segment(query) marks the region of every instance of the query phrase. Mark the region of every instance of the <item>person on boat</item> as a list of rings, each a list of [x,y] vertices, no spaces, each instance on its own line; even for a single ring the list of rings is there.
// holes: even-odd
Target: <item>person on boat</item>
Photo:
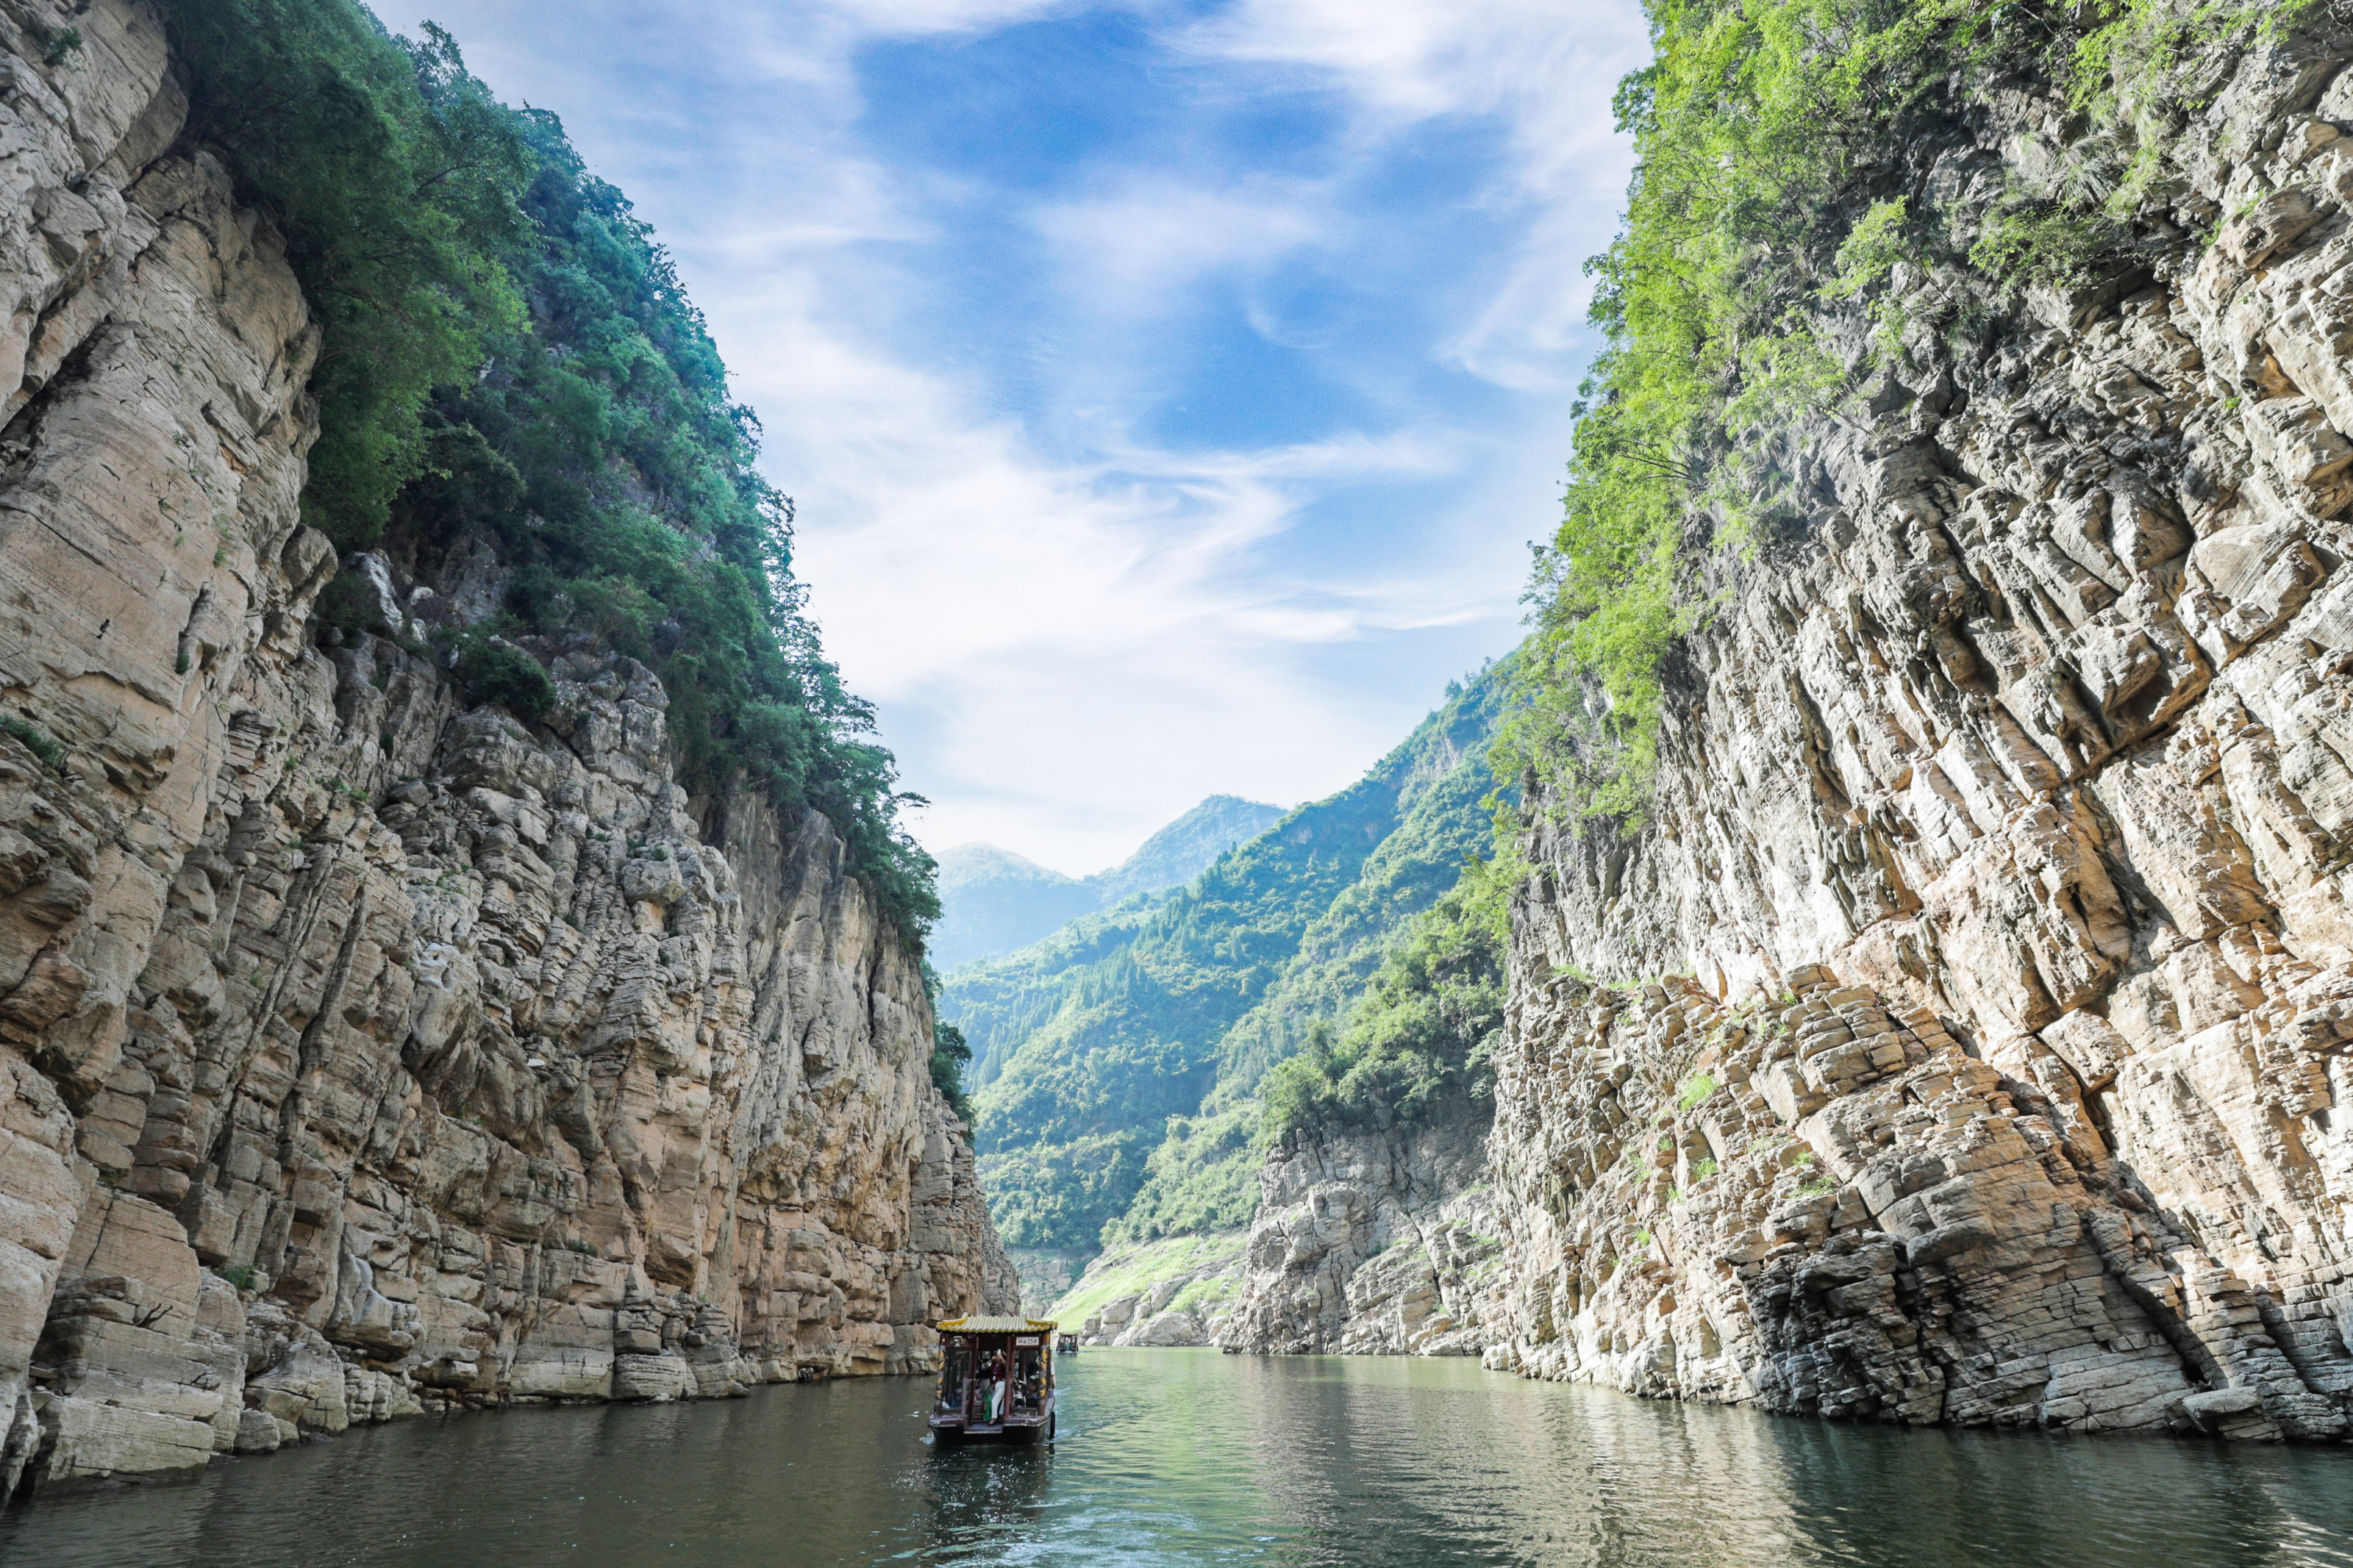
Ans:
[[[989,1364],[991,1393],[987,1420],[991,1424],[1001,1423],[1005,1415],[1008,1392],[1008,1382],[1007,1360],[1003,1352],[994,1352]]]

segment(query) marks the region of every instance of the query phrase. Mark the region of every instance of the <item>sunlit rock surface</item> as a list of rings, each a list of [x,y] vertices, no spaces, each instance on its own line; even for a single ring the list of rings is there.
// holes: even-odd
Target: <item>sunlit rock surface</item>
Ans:
[[[1240,1232],[1213,1232],[1113,1244],[1091,1259],[1084,1269],[1046,1312],[1086,1345],[1198,1347],[1218,1342],[1229,1325],[1243,1278],[1245,1238]]]
[[[1485,1343],[1484,1322],[1497,1312],[1502,1247],[1483,1152],[1490,1119],[1484,1106],[1459,1102],[1429,1121],[1383,1128],[1311,1128],[1295,1131],[1271,1153],[1261,1173],[1261,1201],[1250,1235],[1246,1290],[1218,1342],[1231,1349],[1285,1353],[1481,1354]]]
[[[1805,530],[1738,577],[1679,670],[1653,815],[1631,839],[1530,814],[1537,876],[1515,911],[1514,988],[1492,1145],[1510,1310],[1490,1334],[1490,1364],[1654,1394],[1870,1418],[2341,1439],[2352,1414],[2353,931],[2346,889],[2353,839],[2353,36],[2315,21],[2231,61],[2166,182],[2177,259],[2072,297],[2040,294],[1924,385],[1886,384],[1873,423],[1801,431]],[[1921,152],[1940,188],[1999,193],[2010,171],[2084,132],[2060,104],[2021,93],[1986,102],[1974,143]],[[1914,272],[1906,287],[1926,320],[1946,280]]]
[[[0,377],[0,1488],[170,1471],[431,1406],[524,1398],[679,1399],[802,1375],[919,1370],[935,1354],[935,1317],[1012,1306],[1016,1286],[981,1204],[965,1130],[930,1084],[931,1018],[916,963],[875,911],[825,818],[691,803],[670,776],[661,686],[632,661],[586,649],[562,659],[548,727],[464,706],[425,658],[381,637],[314,647],[307,610],[338,563],[296,507],[315,416],[303,393],[318,339],[276,241],[204,153],[174,148],[184,112],[155,13],[129,0],[33,4],[0,10],[0,287],[8,296]],[[460,620],[501,601],[500,566],[479,550],[436,563],[364,561],[394,626],[425,605]],[[71,25],[82,46],[49,64],[38,40]]]

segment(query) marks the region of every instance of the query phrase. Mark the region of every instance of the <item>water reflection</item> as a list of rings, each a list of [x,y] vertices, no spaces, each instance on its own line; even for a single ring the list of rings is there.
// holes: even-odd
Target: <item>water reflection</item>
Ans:
[[[1517,1382],[1460,1362],[1229,1358],[1197,1352],[1093,1352],[1065,1368],[1058,1446],[935,1447],[923,1440],[920,1384],[867,1381],[766,1390],[744,1400],[687,1406],[525,1410],[374,1428],[264,1460],[216,1466],[195,1484],[41,1501],[0,1519],[0,1562],[64,1568],[129,1563],[235,1568],[353,1563],[470,1568],[543,1563],[1174,1564],[1248,1563],[1313,1568],[1416,1563],[1653,1565],[1838,1564],[2229,1568],[2353,1563],[2353,1452],[2244,1448],[2155,1439],[2081,1439],[1833,1426]]]
[[[1748,1412],[1631,1401],[1589,1391],[1537,1389],[1455,1367],[1371,1361],[1261,1362],[1240,1397],[1262,1465],[1296,1521],[1285,1558],[1307,1564],[1437,1562],[1620,1564],[2353,1564],[2353,1452],[2313,1449],[2245,1449],[2150,1438],[2073,1439],[2033,1434],[1897,1430],[1762,1417]]]

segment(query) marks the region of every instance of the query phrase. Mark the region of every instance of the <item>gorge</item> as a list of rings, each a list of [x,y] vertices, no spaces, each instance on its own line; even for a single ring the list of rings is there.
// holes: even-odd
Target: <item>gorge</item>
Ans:
[[[2353,34],[2321,6],[2170,37],[2116,65],[2121,92],[2177,90],[2200,111],[2160,124],[2085,111],[1997,34],[1941,83],[1925,79],[1898,153],[1850,154],[1846,220],[1818,262],[1860,276],[1856,218],[1906,221],[1926,232],[1858,282],[1803,299],[1812,341],[1831,345],[1862,402],[1790,414],[1743,481],[1759,487],[1736,543],[1708,550],[1674,524],[1659,567],[1709,607],[1636,679],[1577,648],[1610,610],[1589,602],[1522,658],[1551,660],[1567,716],[1541,710],[1509,855],[1509,1000],[1490,1052],[1493,1108],[1474,1090],[1414,1112],[1369,1094],[1368,1114],[1309,1116],[1282,1127],[1260,1178],[1254,1221],[1188,1331],[1148,1320],[1200,1283],[1157,1289],[1129,1257],[1099,1332],[1120,1342],[1481,1353],[1491,1366],[1652,1394],[1907,1422],[2176,1430],[2342,1441],[2353,1418],[2353,1283],[2348,1283],[2337,173],[2353,113]],[[2104,242],[2063,269],[2008,283],[1988,259],[2019,215],[2068,209],[2070,171],[2135,168]],[[1704,80],[1672,124],[1656,100],[1636,121],[1657,172],[1686,180],[1667,141],[1722,107]],[[1612,546],[1563,535],[1564,597],[1577,592],[1575,552]]]
[[[2055,1508],[2040,1454],[2135,1479],[2098,1506],[2097,1563],[2146,1560],[2150,1517],[2214,1536],[2215,1561],[2336,1562],[2353,1418],[2353,15],[2334,2],[2068,9],[1855,0],[1648,5],[1653,55],[1616,101],[1639,164],[1621,233],[1594,268],[1599,347],[1577,416],[1560,531],[1538,549],[1528,626],[1350,784],[1288,810],[1216,794],[1110,870],[1081,879],[983,844],[929,858],[875,717],[825,654],[797,566],[795,517],[672,258],[546,110],[502,102],[438,26],[404,40],[353,0],[0,0],[0,1542],[104,1561],[116,1482],[202,1478],[141,1519],[285,1515],[268,1467],[366,1479],[377,1463],[454,1496],[473,1445],[554,1499],[702,1485],[699,1456],[756,1453],[680,1516],[751,1558],[787,1466],[828,1489],[826,1552],[1253,1553],[1278,1542],[1303,1561],[1708,1561],[1709,1542],[1621,1465],[1707,1492],[1742,1561],[1849,1561],[1897,1547],[1836,1511],[1849,1462],[1885,1509],[1958,1453],[2028,1509]],[[971,1479],[904,1418],[934,1371],[943,1320],[1021,1310],[1082,1335],[1062,1434],[1103,1449]],[[2278,1485],[2273,1545],[2207,1517],[2242,1476]],[[1966,1560],[1968,1517],[1947,1490],[1929,1562]],[[2110,1462],[2075,1434],[2169,1438]],[[2014,1516],[2017,1560],[2060,1547]]]

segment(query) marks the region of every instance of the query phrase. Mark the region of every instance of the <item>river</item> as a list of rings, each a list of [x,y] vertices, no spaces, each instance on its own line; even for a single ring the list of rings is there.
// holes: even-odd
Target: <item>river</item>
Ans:
[[[1064,1364],[1060,1442],[1050,1449],[935,1448],[923,1440],[925,1384],[898,1378],[776,1387],[720,1404],[518,1410],[393,1423],[260,1459],[216,1464],[193,1483],[40,1500],[0,1518],[0,1562],[45,1568],[325,1565],[781,1564],[887,1562],[1046,1564],[1654,1564],[1668,1568],[1835,1563],[2168,1568],[2353,1563],[2353,1451],[1848,1426],[1637,1400],[1600,1390],[1520,1382],[1459,1361],[1229,1357],[1202,1351],[1091,1351]]]

